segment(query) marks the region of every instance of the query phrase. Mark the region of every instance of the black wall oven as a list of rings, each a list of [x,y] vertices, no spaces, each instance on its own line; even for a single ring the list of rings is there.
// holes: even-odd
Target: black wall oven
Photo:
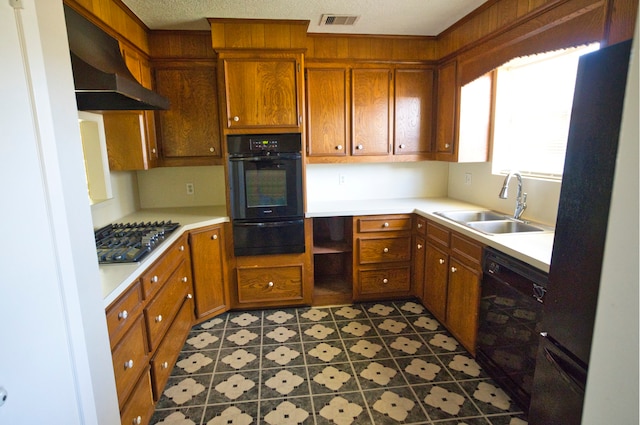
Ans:
[[[231,135],[227,137],[230,197],[234,242],[235,256],[296,253],[304,252],[305,248],[304,239],[303,182],[302,169],[301,136],[298,132],[290,134],[246,135]]]

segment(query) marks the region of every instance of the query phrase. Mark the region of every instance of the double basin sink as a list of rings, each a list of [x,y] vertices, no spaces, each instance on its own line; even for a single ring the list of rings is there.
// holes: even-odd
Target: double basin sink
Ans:
[[[435,214],[463,225],[486,234],[494,235],[495,234],[504,234],[530,232],[543,232],[548,231],[548,229],[519,220],[513,218],[503,214],[488,210],[480,210],[478,211],[455,211],[435,212]]]

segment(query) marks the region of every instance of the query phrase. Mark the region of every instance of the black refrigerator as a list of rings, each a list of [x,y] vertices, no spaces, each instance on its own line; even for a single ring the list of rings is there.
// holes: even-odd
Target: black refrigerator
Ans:
[[[541,332],[533,384],[529,420],[529,425],[567,425],[580,424],[581,420],[598,295],[609,210],[631,46],[631,40],[607,47],[581,57],[579,62],[555,232]]]

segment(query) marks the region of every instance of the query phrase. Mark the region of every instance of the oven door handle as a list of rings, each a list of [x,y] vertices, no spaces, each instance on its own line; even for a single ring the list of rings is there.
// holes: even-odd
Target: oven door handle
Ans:
[[[244,227],[282,227],[301,223],[304,220],[300,219],[295,220],[280,221],[270,222],[252,222],[248,223],[244,222],[235,222],[233,226]]]
[[[277,153],[272,155],[262,155],[244,154],[229,156],[229,161],[247,161],[251,162],[272,161],[276,160],[301,159],[301,153]]]

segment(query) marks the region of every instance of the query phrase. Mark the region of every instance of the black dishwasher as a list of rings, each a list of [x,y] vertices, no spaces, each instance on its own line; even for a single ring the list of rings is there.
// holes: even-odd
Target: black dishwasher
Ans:
[[[525,263],[491,248],[486,248],[484,253],[482,290],[476,359],[492,378],[498,382],[524,411],[528,412],[538,345],[538,339],[543,311],[543,300],[548,280],[548,274]]]

